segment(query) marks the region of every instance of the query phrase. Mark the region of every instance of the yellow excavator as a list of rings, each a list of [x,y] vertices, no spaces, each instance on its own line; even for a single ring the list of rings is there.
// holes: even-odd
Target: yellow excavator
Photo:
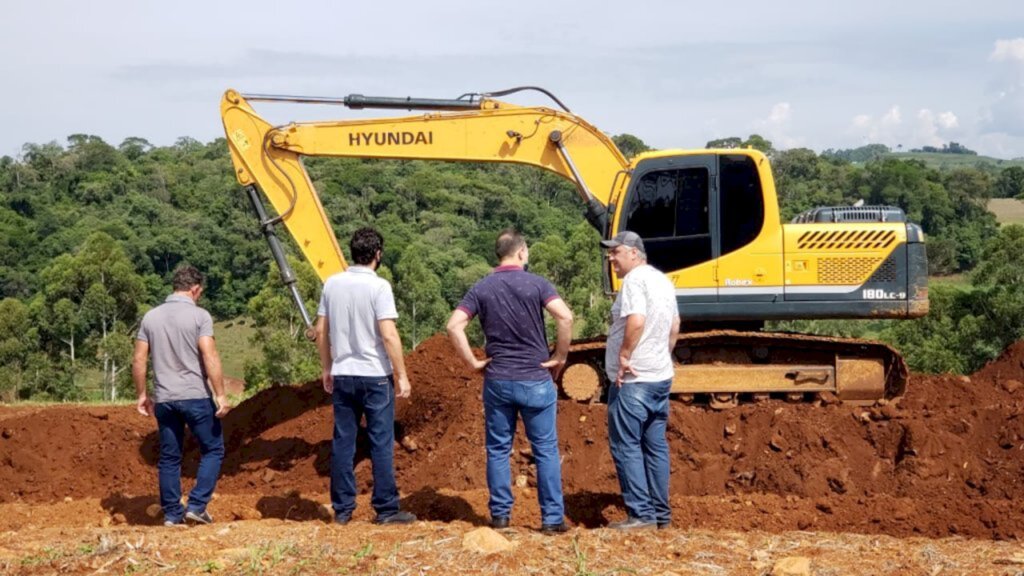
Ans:
[[[587,219],[605,239],[627,229],[643,237],[650,264],[665,272],[675,285],[684,332],[674,352],[676,363],[673,391],[683,402],[704,399],[715,409],[732,407],[741,399],[763,400],[773,395],[796,401],[828,392],[844,402],[865,405],[903,394],[907,378],[906,364],[896,350],[877,342],[759,331],[765,320],[844,318],[916,318],[928,311],[927,266],[923,232],[897,208],[880,206],[839,206],[812,209],[782,224],[768,157],[754,149],[654,150],[627,161],[611,139],[541,88],[523,87],[494,93],[471,93],[452,99],[351,96],[331,98],[244,94],[228,89],[221,102],[221,114],[237,180],[244,187],[283,276],[308,328],[312,322],[303,305],[275,229],[282,223],[323,281],[347,266],[321,203],[300,160],[305,156],[520,163],[554,172],[575,184]],[[271,125],[254,111],[251,102],[283,102],[414,111],[413,115]],[[579,401],[597,400],[605,386],[603,341],[575,342],[559,385],[564,394]],[[518,106],[496,99],[523,90],[537,90],[550,97],[556,107]],[[605,262],[605,290],[613,293],[621,284]],[[261,191],[278,215],[268,215]]]

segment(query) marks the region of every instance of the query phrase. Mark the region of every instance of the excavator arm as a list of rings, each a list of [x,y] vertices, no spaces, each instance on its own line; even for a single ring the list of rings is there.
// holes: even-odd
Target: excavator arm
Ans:
[[[624,180],[620,177],[629,164],[611,140],[592,125],[573,114],[544,107],[521,107],[483,97],[448,100],[351,96],[337,99],[247,95],[228,89],[221,102],[221,115],[238,181],[247,188],[279,264],[283,261],[272,226],[283,222],[322,281],[347,267],[320,201],[301,160],[302,156],[380,158],[518,163],[535,166],[555,173],[574,183],[586,208],[586,218],[603,234],[607,224],[606,206]],[[382,108],[421,109],[427,112],[413,116],[289,124],[275,127],[255,113],[250,101],[270,101],[344,105],[350,108]],[[268,217],[253,186],[265,195],[279,216]]]

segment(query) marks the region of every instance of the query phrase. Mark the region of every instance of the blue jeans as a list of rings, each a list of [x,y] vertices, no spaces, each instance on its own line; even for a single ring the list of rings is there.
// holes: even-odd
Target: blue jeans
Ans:
[[[642,382],[624,383],[621,388],[612,385],[609,390],[608,407],[608,428],[610,449],[616,468],[624,502],[629,516],[649,522],[666,523],[671,522],[671,510],[669,504],[669,458],[666,432],[669,409],[668,402],[671,380],[657,382]]]
[[[201,456],[194,487],[189,494],[188,511],[203,513],[213,494],[225,452],[220,419],[215,416],[216,408],[212,398],[163,402],[155,404],[154,411],[157,422],[160,441],[160,453],[158,463],[158,473],[161,504],[167,521],[182,522],[186,511],[181,502],[181,483],[180,479],[185,427],[186,425],[199,444]]]
[[[490,495],[489,505],[492,518],[509,518],[514,501],[511,486],[510,458],[518,413],[522,416],[524,427],[532,448],[537,470],[537,489],[543,524],[558,524],[564,522],[564,509],[561,476],[561,467],[556,424],[557,408],[557,396],[554,384],[550,379],[538,381],[498,380],[485,379],[483,398],[485,417],[487,465],[487,478]]]
[[[392,376],[369,377],[353,376],[333,376],[333,401],[334,423],[330,477],[331,500],[336,517],[349,519],[356,506],[355,498],[357,492],[354,471],[354,462],[358,425],[364,413],[366,418],[373,477],[373,487],[371,503],[380,518],[385,518],[399,511],[399,496],[395,479],[393,462],[394,422],[394,388]]]

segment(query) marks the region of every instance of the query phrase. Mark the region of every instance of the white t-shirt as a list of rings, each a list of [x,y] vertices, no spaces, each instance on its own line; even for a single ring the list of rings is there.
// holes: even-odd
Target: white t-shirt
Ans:
[[[331,375],[375,377],[392,375],[393,370],[379,330],[378,321],[398,318],[391,285],[366,266],[350,266],[346,271],[332,276],[325,282],[317,314],[328,318],[332,360]]]
[[[670,379],[675,375],[669,345],[672,321],[679,315],[674,285],[665,275],[652,266],[645,264],[635,268],[626,275],[611,310],[612,324],[607,341],[605,362],[606,372],[610,381],[614,383],[619,367],[619,354],[624,338],[627,317],[637,313],[645,317],[643,332],[630,358],[630,365],[634,374],[626,374],[623,382],[658,382]]]

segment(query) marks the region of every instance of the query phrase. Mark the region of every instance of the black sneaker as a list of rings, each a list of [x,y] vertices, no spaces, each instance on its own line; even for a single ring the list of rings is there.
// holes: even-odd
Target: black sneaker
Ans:
[[[497,530],[505,529],[509,528],[510,524],[510,519],[507,517],[496,517],[491,519],[490,524],[490,528]]]
[[[335,514],[334,523],[338,525],[347,525],[351,520],[351,514],[341,514],[336,516]]]
[[[657,523],[642,520],[642,519],[631,517],[625,520],[617,522],[612,522],[607,526],[612,529],[628,531],[635,530],[650,530],[657,529]]]
[[[417,517],[412,513],[405,511],[399,511],[387,516],[381,517],[379,514],[373,522],[377,524],[409,524],[416,521]]]
[[[203,512],[187,511],[185,515],[185,520],[193,522],[197,524],[202,524],[207,525],[213,523],[213,518],[208,512],[204,511]]]
[[[670,529],[672,526],[671,521],[668,521],[664,522],[658,522],[657,525],[657,529],[660,530]]]
[[[543,534],[548,535],[552,535],[564,533],[569,531],[569,527],[563,522],[556,524],[542,524],[540,531]]]

